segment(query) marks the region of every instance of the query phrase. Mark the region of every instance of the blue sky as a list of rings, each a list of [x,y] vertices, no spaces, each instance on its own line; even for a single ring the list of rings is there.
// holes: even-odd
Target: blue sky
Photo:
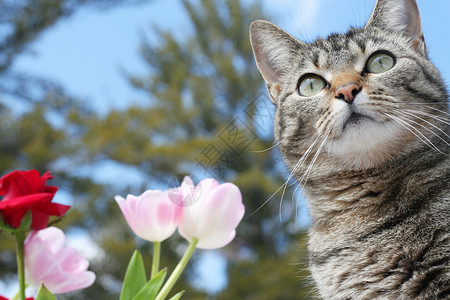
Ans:
[[[124,72],[135,74],[146,74],[145,63],[140,59],[139,50],[143,34],[152,42],[157,44],[152,25],[174,32],[178,36],[189,34],[191,29],[186,15],[179,0],[154,0],[140,5],[122,7],[101,12],[94,10],[83,9],[71,17],[60,22],[44,34],[34,43],[29,51],[20,56],[15,65],[15,69],[48,77],[61,83],[74,95],[89,102],[102,114],[114,109],[123,109],[132,104],[146,104],[148,96],[133,89],[126,80]],[[318,36],[325,36],[333,32],[343,32],[351,26],[362,26],[368,18],[375,4],[375,0],[261,0],[264,10],[273,17],[273,21],[293,35],[305,41],[311,41]],[[450,35],[449,0],[418,0],[424,32],[432,60],[442,72],[446,82],[450,84]],[[141,186],[143,175],[131,168],[123,165],[102,162],[95,166],[94,170],[84,170],[86,175],[93,175],[100,182],[113,182],[119,172],[129,174],[126,181],[120,182],[128,185]]]
[[[153,0],[143,4],[122,7],[101,12],[90,9],[83,9],[71,17],[60,22],[41,36],[26,53],[22,54],[15,64],[15,69],[47,77],[61,83],[74,95],[91,103],[99,113],[106,113],[112,109],[123,109],[132,104],[146,104],[148,96],[131,88],[123,73],[146,74],[145,63],[140,58],[139,52],[142,36],[146,36],[152,43],[157,43],[153,30],[153,25],[169,30],[179,36],[189,34],[191,29],[186,15],[179,0]],[[260,0],[265,11],[272,16],[274,22],[295,36],[306,41],[311,41],[318,36],[325,36],[333,32],[341,32],[347,30],[349,26],[362,26],[369,16],[376,0]],[[447,83],[450,83],[450,38],[449,34],[450,22],[448,15],[450,8],[450,0],[418,0],[422,18],[423,27],[431,58],[441,71]],[[141,174],[133,172],[129,168],[115,164],[102,164],[95,167],[96,171],[94,175],[100,182],[111,182],[116,176],[115,168],[130,174],[127,184],[140,183]],[[242,0],[247,3],[253,0]],[[93,174],[91,169],[86,173]]]
[[[132,103],[145,103],[145,96],[132,89],[123,76],[123,70],[135,73],[145,73],[145,68],[139,56],[140,39],[143,33],[155,42],[151,23],[180,35],[189,30],[190,26],[178,0],[153,0],[146,4],[125,7],[104,12],[83,9],[70,18],[64,20],[48,31],[37,40],[28,52],[23,54],[16,62],[16,69],[43,75],[60,82],[76,95],[92,102],[99,111],[104,113],[113,108],[123,108]],[[334,31],[344,31],[351,25],[362,25],[368,17],[375,2],[370,0],[262,0],[263,7],[273,16],[276,23],[295,36],[310,41],[319,35],[324,36]],[[421,11],[423,27],[431,58],[443,73],[446,82],[450,82],[450,38],[449,34],[450,22],[448,15],[450,8],[450,0],[418,0]]]
[[[144,4],[124,7],[103,12],[83,9],[71,17],[60,22],[40,37],[26,53],[22,54],[13,67],[18,70],[44,76],[59,82],[73,94],[92,103],[99,113],[105,113],[112,109],[123,109],[132,103],[146,103],[146,96],[134,90],[126,81],[123,71],[145,75],[146,69],[139,55],[140,38],[144,34],[156,43],[152,30],[152,24],[171,31],[181,36],[190,30],[187,17],[184,13],[179,0],[154,0]],[[264,9],[272,15],[274,22],[295,36],[306,41],[311,41],[318,36],[325,36],[332,32],[343,32],[350,26],[361,26],[366,22],[376,0],[261,0]],[[423,27],[431,58],[441,71],[446,82],[450,84],[450,16],[450,0],[418,0],[422,18]],[[204,266],[214,262],[219,265],[215,270],[223,268],[224,262],[216,252],[208,254],[204,259],[208,262]],[[208,289],[213,291],[222,287],[225,283],[224,278],[219,276],[212,276],[217,280],[209,280]],[[112,181],[110,170],[111,166],[107,166],[97,175],[101,180]],[[199,269],[199,272],[207,275],[208,270]],[[131,180],[139,180],[136,176]],[[2,288],[0,281],[0,293]]]

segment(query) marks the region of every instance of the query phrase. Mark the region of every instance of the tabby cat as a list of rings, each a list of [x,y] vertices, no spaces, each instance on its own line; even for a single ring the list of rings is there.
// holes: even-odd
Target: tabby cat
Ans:
[[[322,299],[450,299],[450,167],[450,127],[447,90],[438,71],[428,58],[416,0],[378,0],[367,24],[362,28],[353,28],[344,34],[333,34],[325,39],[320,38],[312,43],[299,41],[275,25],[266,21],[255,21],[250,28],[250,37],[257,65],[267,85],[270,97],[275,105],[274,135],[286,165],[302,187],[308,202],[313,221],[308,246],[310,271]],[[449,38],[447,31],[442,33],[443,38]]]

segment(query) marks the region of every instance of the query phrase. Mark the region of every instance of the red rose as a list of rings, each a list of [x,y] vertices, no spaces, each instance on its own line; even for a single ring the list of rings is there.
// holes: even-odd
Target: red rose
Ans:
[[[48,225],[49,216],[56,216],[60,217],[66,213],[70,206],[63,205],[55,203],[51,203],[52,198],[58,189],[56,186],[46,186],[46,181],[53,178],[49,171],[41,176],[37,170],[30,170],[28,171],[14,171],[0,178],[0,195],[3,195],[3,199],[0,202],[0,213],[5,223],[14,228],[18,228],[27,211],[31,210],[31,215],[32,219],[31,228],[35,230],[40,230],[44,228]]]

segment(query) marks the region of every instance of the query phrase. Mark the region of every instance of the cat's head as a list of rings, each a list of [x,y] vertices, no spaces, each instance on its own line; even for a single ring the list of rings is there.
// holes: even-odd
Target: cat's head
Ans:
[[[370,19],[363,28],[354,28],[343,34],[333,34],[326,38],[307,43],[298,40],[270,22],[256,20],[250,27],[250,37],[257,65],[267,85],[270,97],[276,106],[274,133],[284,157],[294,162],[309,151],[313,154],[320,147],[323,153],[346,166],[361,169],[376,167],[415,147],[426,144],[432,148],[437,136],[441,139],[445,124],[439,118],[448,118],[438,110],[447,111],[447,92],[439,73],[428,59],[417,5],[414,0],[378,0]]]

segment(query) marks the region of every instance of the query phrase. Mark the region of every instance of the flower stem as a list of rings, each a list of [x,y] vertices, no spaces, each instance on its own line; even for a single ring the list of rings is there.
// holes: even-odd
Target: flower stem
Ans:
[[[18,300],[19,299],[19,295],[20,291],[18,291],[11,300]]]
[[[151,279],[158,273],[160,264],[160,256],[161,242],[153,242],[153,256],[151,274]]]
[[[156,300],[164,300],[167,296],[182,273],[190,259],[195,249],[198,242],[198,238],[193,238],[183,256],[171,275],[158,294],[155,299]]]
[[[17,264],[18,272],[19,288],[20,288],[19,292],[20,300],[25,300],[25,277],[24,256],[24,248],[25,232],[23,231],[17,231],[16,233],[15,231],[16,245],[16,252]]]

